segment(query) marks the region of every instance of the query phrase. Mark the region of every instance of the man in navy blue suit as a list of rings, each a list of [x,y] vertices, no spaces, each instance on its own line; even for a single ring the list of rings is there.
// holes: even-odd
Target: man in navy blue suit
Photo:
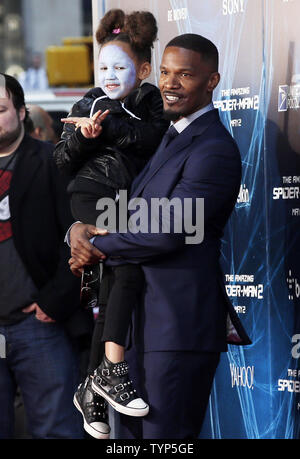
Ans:
[[[221,241],[224,228],[235,205],[239,190],[241,177],[241,162],[239,152],[235,142],[220,121],[218,111],[214,109],[212,102],[213,91],[219,82],[218,63],[218,51],[214,44],[205,38],[194,34],[185,34],[175,38],[168,43],[162,58],[160,80],[159,84],[163,100],[165,116],[171,121],[173,136],[171,140],[166,137],[151,160],[133,184],[131,198],[140,197],[150,204],[152,198],[166,198],[170,201],[175,198],[184,204],[186,199],[192,200],[192,213],[194,217],[197,210],[197,199],[204,198],[204,237],[202,243],[186,244],[186,233],[164,232],[116,233],[96,237],[91,245],[89,240],[95,233],[94,227],[78,223],[71,228],[70,235],[72,254],[70,265],[74,274],[84,265],[106,256],[111,264],[124,260],[134,263],[141,263],[145,276],[146,289],[143,304],[138,309],[135,323],[139,366],[138,371],[143,396],[150,404],[150,414],[142,419],[127,419],[136,438],[197,438],[200,432],[220,354],[227,351],[227,343],[250,344],[250,340],[243,329],[226,294],[219,262]]]

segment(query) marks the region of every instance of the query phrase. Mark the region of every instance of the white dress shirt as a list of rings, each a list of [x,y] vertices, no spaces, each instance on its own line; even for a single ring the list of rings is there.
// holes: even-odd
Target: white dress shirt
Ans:
[[[179,134],[185,129],[196,119],[209,111],[214,109],[214,107],[213,103],[211,103],[206,106],[195,112],[187,116],[182,118],[178,121],[174,123],[175,122],[171,122],[171,124],[175,127]]]

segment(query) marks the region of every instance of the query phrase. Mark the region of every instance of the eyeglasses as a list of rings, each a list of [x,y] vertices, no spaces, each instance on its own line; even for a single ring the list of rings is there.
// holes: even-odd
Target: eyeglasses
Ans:
[[[93,308],[97,306],[98,300],[98,296],[100,284],[102,269],[102,263],[98,264],[100,265],[86,266],[84,269],[81,278],[81,286],[80,301],[81,305],[85,308]]]

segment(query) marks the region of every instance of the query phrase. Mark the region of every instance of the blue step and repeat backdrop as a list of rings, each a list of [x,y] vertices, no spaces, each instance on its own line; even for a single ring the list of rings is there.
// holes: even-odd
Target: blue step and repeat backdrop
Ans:
[[[221,81],[215,93],[214,104],[219,109],[222,120],[239,145],[243,166],[243,174],[239,197],[223,241],[222,262],[227,293],[253,341],[252,345],[244,347],[230,346],[228,353],[223,354],[216,376],[205,421],[200,438],[247,438],[251,439],[299,438],[300,432],[300,196],[300,0],[93,0],[95,27],[105,11],[114,8],[121,8],[128,12],[135,10],[150,10],[157,19],[159,27],[159,40],[155,43],[152,82],[158,83],[160,61],[166,42],[180,33],[198,33],[212,40],[219,48]]]

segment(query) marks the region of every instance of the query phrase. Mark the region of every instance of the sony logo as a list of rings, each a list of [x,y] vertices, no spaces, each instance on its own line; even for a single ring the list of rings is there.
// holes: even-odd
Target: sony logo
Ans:
[[[244,12],[244,1],[246,0],[223,0],[223,15],[230,15]]]

